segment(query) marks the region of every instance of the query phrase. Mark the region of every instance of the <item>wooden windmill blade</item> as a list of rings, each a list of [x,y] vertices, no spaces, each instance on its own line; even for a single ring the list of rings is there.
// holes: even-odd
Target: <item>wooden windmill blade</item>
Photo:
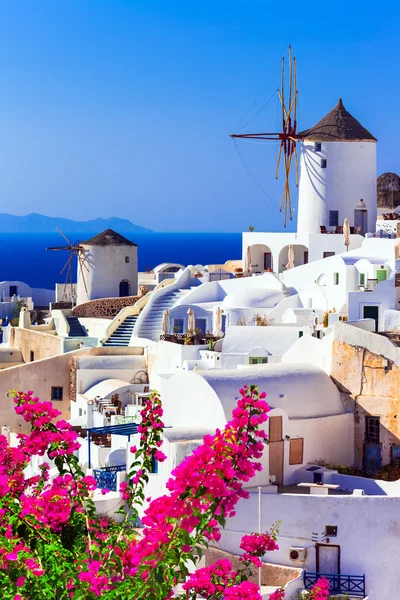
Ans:
[[[77,254],[79,266],[83,282],[87,297],[89,298],[89,295],[83,270],[83,266],[89,271],[84,259],[81,254],[82,253],[78,251]]]
[[[298,100],[297,79],[297,65],[296,60],[292,55],[292,49],[290,45],[288,50],[289,58],[289,66],[288,81],[286,81],[285,58],[282,58],[281,85],[277,92],[281,105],[282,130],[279,132],[269,132],[237,134],[231,134],[231,138],[238,138],[258,140],[274,140],[280,143],[276,169],[276,177],[278,180],[280,170],[283,170],[284,184],[280,205],[280,211],[284,213],[284,225],[286,228],[287,216],[292,220],[293,212],[291,197],[290,179],[292,166],[294,156],[296,186],[298,186],[299,179],[298,174],[298,159],[296,145],[299,138],[297,131],[297,104]],[[288,82],[288,89],[287,104],[285,94],[286,84]]]

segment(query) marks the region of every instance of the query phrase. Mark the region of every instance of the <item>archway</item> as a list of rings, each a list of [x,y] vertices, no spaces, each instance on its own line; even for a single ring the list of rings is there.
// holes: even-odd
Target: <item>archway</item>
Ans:
[[[130,295],[130,284],[128,280],[122,280],[119,285],[119,297],[125,297]]]
[[[255,244],[250,246],[251,260],[251,272],[260,274],[266,272],[273,272],[273,262],[272,251],[267,245],[263,244]]]
[[[299,244],[293,244],[294,254],[294,267],[298,266],[303,265],[308,263],[308,249],[305,245]],[[286,271],[286,265],[288,262],[288,253],[289,245],[285,245],[281,250],[279,254],[279,260],[278,271],[282,272]]]

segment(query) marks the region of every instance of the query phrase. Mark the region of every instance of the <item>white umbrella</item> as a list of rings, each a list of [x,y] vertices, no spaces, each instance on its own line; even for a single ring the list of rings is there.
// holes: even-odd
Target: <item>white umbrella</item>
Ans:
[[[188,316],[188,320],[187,329],[188,332],[194,332],[195,328],[195,317],[193,309],[190,307],[187,312]]]
[[[244,267],[244,271],[248,273],[249,276],[251,272],[251,251],[250,246],[247,246],[245,256]]]
[[[347,251],[350,244],[350,227],[349,220],[350,219],[346,218],[344,220],[343,230],[344,238],[344,244],[346,247]]]
[[[223,312],[221,308],[218,306],[215,311],[213,317],[214,317],[213,322],[213,332],[214,336],[218,337],[222,337],[223,334],[222,329],[222,316]]]
[[[288,247],[288,262],[286,265],[286,269],[290,269],[294,268],[294,247],[291,243]]]
[[[169,309],[165,309],[163,313],[162,321],[162,325],[161,327],[164,334],[168,334],[170,330],[170,314],[168,310]]]

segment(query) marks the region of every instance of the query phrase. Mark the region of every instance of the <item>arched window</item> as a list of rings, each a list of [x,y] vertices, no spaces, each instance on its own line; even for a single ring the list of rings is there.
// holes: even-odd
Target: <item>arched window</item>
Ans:
[[[125,297],[130,295],[130,284],[128,280],[122,280],[119,285],[119,297]]]

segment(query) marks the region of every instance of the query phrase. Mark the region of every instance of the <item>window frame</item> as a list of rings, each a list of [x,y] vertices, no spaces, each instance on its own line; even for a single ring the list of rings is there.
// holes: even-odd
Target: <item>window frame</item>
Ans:
[[[175,317],[174,319],[173,317],[173,327],[172,329],[173,333],[183,334],[184,332],[184,328],[185,322],[184,318],[179,317]],[[176,331],[176,327],[178,327],[179,326],[175,323],[178,321],[183,323],[182,324],[181,331]]]
[[[330,251],[323,251],[323,258],[327,258],[335,255],[337,253]]]
[[[63,401],[63,386],[51,386],[51,401],[54,402],[58,402]],[[55,398],[54,395],[54,390],[61,390],[61,398]]]
[[[366,285],[366,278],[365,273],[361,273],[360,271],[359,276],[359,285],[364,286]]]
[[[329,210],[329,226],[332,227],[337,227],[339,224],[339,210]]]
[[[303,464],[304,460],[304,438],[290,438],[289,443],[289,465],[299,465]],[[294,444],[299,445],[301,442],[301,456],[300,460],[297,460],[295,456],[298,452],[298,450],[294,450]]]
[[[368,442],[380,443],[380,416],[369,415],[365,417],[365,441]]]
[[[130,257],[129,256],[125,256],[125,263],[128,263],[126,264],[130,263]]]
[[[151,467],[150,474],[154,475],[158,475],[159,471],[158,464],[159,464],[157,459],[153,456],[151,458]]]
[[[339,272],[334,272],[333,284],[335,285],[339,285]]]
[[[317,152],[321,152],[322,148],[322,143],[320,142],[314,142],[314,151]]]
[[[262,364],[267,364],[268,362],[268,356],[262,357],[253,356],[249,356],[248,359],[249,362],[248,363],[249,365]]]

